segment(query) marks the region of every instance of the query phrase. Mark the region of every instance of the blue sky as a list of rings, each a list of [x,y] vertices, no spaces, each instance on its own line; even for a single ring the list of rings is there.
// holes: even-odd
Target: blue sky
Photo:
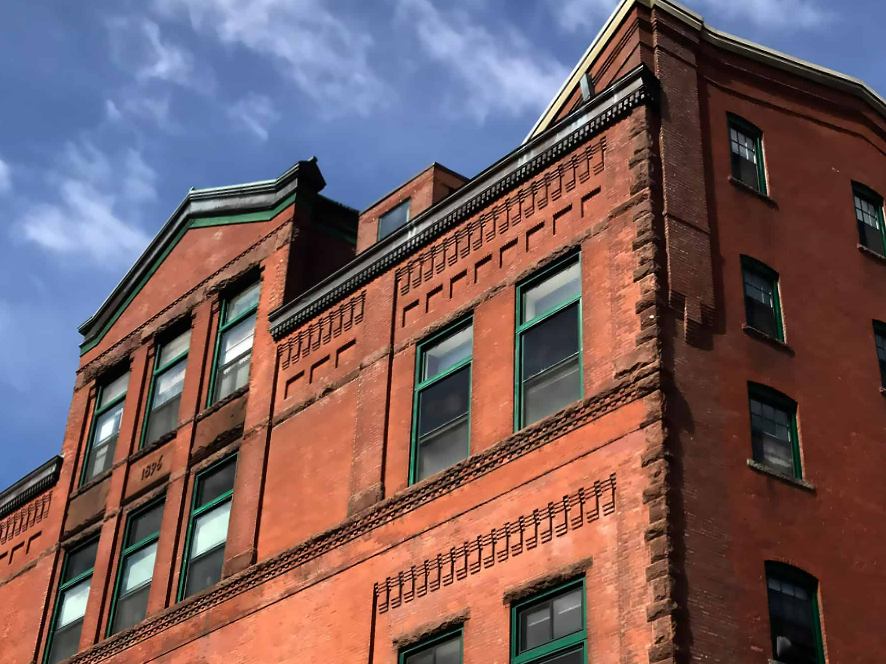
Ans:
[[[92,314],[191,187],[217,186],[276,177],[296,161],[317,154],[330,196],[359,209],[434,161],[471,176],[517,146],[612,10],[614,0],[100,0],[80,2],[15,0],[5,6],[0,32],[0,290],[0,489],[60,451],[78,356],[78,325]],[[867,80],[875,89],[886,91],[879,24],[870,18],[882,12],[874,0],[839,3],[833,0],[686,0],[712,26]]]

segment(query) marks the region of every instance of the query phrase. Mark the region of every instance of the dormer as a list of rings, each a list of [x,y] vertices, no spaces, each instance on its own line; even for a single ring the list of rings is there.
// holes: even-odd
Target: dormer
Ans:
[[[357,243],[357,253],[394,234],[423,212],[462,186],[469,179],[435,162],[415,176],[372,204],[360,214]]]

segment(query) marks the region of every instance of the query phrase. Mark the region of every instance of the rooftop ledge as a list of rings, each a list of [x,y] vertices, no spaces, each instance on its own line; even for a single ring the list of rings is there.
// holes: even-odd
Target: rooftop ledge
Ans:
[[[63,459],[61,456],[56,456],[51,459],[0,493],[0,518],[4,517],[17,509],[45,490],[53,486],[57,482]]]
[[[584,106],[487,168],[448,197],[417,216],[407,224],[360,254],[347,265],[295,299],[269,313],[270,330],[275,341],[344,298],[414,252],[437,238],[505,193],[540,172],[567,152],[587,141],[637,106],[656,101],[659,82],[645,65],[640,65],[599,93]]]

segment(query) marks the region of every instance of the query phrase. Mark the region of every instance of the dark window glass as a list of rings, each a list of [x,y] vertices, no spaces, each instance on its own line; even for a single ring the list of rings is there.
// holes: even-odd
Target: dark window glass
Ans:
[[[759,163],[761,156],[759,152],[759,133],[755,133],[746,128],[741,128],[733,124],[729,128],[733,177],[759,192],[763,192],[763,185],[761,181]]]
[[[795,448],[794,410],[763,395],[752,391],[750,399],[753,459],[766,465],[779,473],[790,476],[800,476],[796,471],[797,465],[794,458]]]
[[[881,255],[886,255],[884,248],[884,242],[882,210],[882,202],[870,199],[856,192],[854,196],[855,209],[860,243],[869,249]]]
[[[814,580],[799,573],[786,573],[782,566],[767,565],[767,580],[768,598],[772,643],[774,658],[784,664],[817,664],[821,662],[818,633],[819,627],[816,606],[816,597],[817,589]]]
[[[408,199],[383,215],[379,218],[378,233],[378,240],[382,239],[407,223],[409,219],[410,200]]]
[[[150,589],[150,583],[149,583],[128,594],[119,598],[117,603],[115,617],[111,633],[113,634],[129,628],[142,621],[146,616],[147,606]]]
[[[780,327],[778,323],[777,298],[777,287],[775,279],[745,267],[743,274],[746,313],[748,325],[761,331],[774,338],[781,339]]]
[[[151,443],[177,428],[179,409],[187,364],[187,352],[190,340],[190,329],[158,349],[151,393],[151,400],[145,437],[145,443]]]
[[[49,655],[47,659],[47,664],[54,664],[74,655],[78,652],[83,620],[82,616],[56,631],[52,638],[52,644]]]
[[[876,350],[880,373],[882,387],[886,389],[886,325],[875,321],[874,328]]]
[[[460,664],[462,647],[461,644],[461,634],[406,655],[403,659],[404,664]]]
[[[581,379],[579,349],[579,308],[577,304],[564,309],[528,330],[523,336],[522,350],[523,424],[527,425],[555,412],[580,398],[581,392]]]
[[[580,631],[583,627],[582,612],[582,598],[583,592],[581,588],[577,588],[521,610],[518,615],[521,637],[520,652],[524,652]]]
[[[223,399],[248,383],[250,365],[260,288],[260,284],[256,283],[228,301],[219,331],[219,338],[216,361],[214,392],[213,402]]]
[[[559,653],[547,658],[542,658],[537,660],[533,660],[533,664],[586,664],[583,660],[583,650],[581,647],[568,651],[564,653]]]
[[[125,546],[128,547],[138,543],[145,539],[158,533],[161,525],[164,505],[160,503],[132,517]]]
[[[422,346],[419,351],[419,364],[414,431],[415,446],[413,468],[414,481],[418,481],[443,470],[466,458],[469,452],[469,424],[472,344],[472,326],[468,325],[442,338]]]
[[[98,545],[97,539],[72,552],[68,556],[63,583],[73,580],[82,574],[90,570],[94,567]]]
[[[98,539],[68,554],[65,563],[65,568],[60,584],[48,649],[47,664],[55,664],[75,654],[78,650],[81,631],[91,585],[92,575],[98,543]]]
[[[204,506],[233,489],[236,470],[236,456],[199,476],[195,506],[199,507]]]
[[[87,456],[83,481],[88,482],[107,470],[111,467],[121,424],[126,390],[129,378],[128,372],[100,388],[94,419],[89,452]]]

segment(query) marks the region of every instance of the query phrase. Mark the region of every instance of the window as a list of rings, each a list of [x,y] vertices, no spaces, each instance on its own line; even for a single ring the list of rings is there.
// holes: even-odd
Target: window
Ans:
[[[728,118],[728,124],[732,172],[734,178],[762,194],[766,194],[765,168],[763,162],[762,139],[762,132],[751,124],[740,118],[730,114]]]
[[[250,363],[260,288],[261,283],[257,282],[239,294],[223,302],[215,360],[215,368],[210,389],[210,405],[215,402],[228,396],[248,383]]]
[[[859,243],[868,249],[882,255],[886,255],[886,227],[884,227],[883,206],[883,199],[872,190],[858,183],[853,183],[853,190],[855,213],[859,236]]]
[[[583,390],[581,367],[581,267],[579,257],[574,257],[566,264],[559,264],[519,286],[517,290],[517,336],[516,425],[518,429],[533,423],[581,398]]]
[[[236,468],[236,456],[224,460],[199,474],[196,479],[192,501],[192,508],[187,539],[185,560],[180,584],[179,599],[184,599],[218,582],[221,577]]]
[[[46,650],[45,664],[54,664],[67,658],[78,652],[82,626],[87,604],[99,540],[96,538],[66,555],[62,571],[62,575],[52,621],[52,625]]]
[[[187,358],[190,341],[190,329],[167,342],[157,346],[152,379],[148,400],[148,413],[145,420],[142,445],[149,445],[177,428],[180,403],[187,363]]]
[[[462,631],[451,632],[407,649],[400,652],[398,664],[462,664]]]
[[[410,478],[412,483],[424,479],[466,458],[469,452],[469,421],[471,390],[471,372],[473,329],[470,321],[435,336],[418,347],[417,358]]]
[[[778,285],[778,274],[763,264],[746,256],[742,256],[741,260],[747,325],[765,333],[773,338],[783,341],[784,337]]]
[[[124,536],[123,550],[119,567],[108,632],[109,636],[133,626],[145,618],[153,574],[158,541],[164,506],[160,500],[129,517]]]
[[[773,655],[774,659],[784,664],[825,664],[824,652],[818,605],[818,590],[815,578],[795,568],[775,562],[766,562],[767,590]]]
[[[587,662],[586,645],[587,638],[584,599],[584,579],[556,588],[514,605],[511,611],[511,635],[511,664],[583,664]]]
[[[879,321],[873,321],[876,350],[879,367],[882,388],[886,389],[886,324]]]
[[[749,384],[749,390],[753,459],[780,474],[801,479],[802,475],[796,421],[796,403],[785,395],[762,385]]]
[[[405,225],[409,221],[410,204],[410,200],[408,199],[401,203],[391,210],[380,216],[378,224],[378,239],[380,240],[392,233],[399,228]]]
[[[121,376],[99,387],[97,397],[82,480],[83,484],[90,481],[111,467],[121,424],[124,404],[129,378],[129,371]]]

